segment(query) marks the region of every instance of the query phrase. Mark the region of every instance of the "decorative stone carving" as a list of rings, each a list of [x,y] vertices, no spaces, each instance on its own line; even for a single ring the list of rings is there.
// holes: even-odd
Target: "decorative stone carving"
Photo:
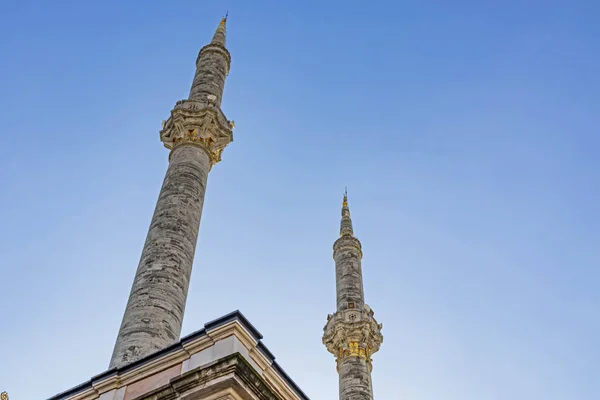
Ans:
[[[279,400],[283,399],[275,391],[238,352],[220,359],[213,363],[196,368],[170,380],[168,384],[145,395],[135,398],[139,400],[165,400],[188,399],[203,399],[223,389],[234,388],[236,398],[268,400]],[[234,399],[229,395],[215,399],[217,400]],[[243,385],[238,384],[243,381]]]
[[[163,123],[163,128],[160,132],[161,140],[167,148],[172,149],[181,144],[190,143],[201,147],[207,151],[211,156],[213,165],[220,161],[223,149],[233,140],[233,122],[228,120],[219,108],[208,102],[203,102],[191,100],[182,100],[177,102],[168,120]]]
[[[346,322],[353,322],[357,321],[358,318],[359,320],[359,316],[358,312],[346,312],[345,314],[345,318]]]
[[[349,309],[337,312],[330,317],[324,328],[323,342],[329,352],[335,355],[338,364],[343,358],[352,356],[363,358],[370,362],[370,356],[374,353],[378,351],[383,341],[383,337],[381,333],[382,325],[377,323],[373,316],[373,312],[366,304],[363,310]]]

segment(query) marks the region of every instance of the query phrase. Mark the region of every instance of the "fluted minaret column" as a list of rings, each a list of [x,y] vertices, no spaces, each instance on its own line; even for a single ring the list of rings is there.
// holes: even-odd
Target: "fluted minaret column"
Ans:
[[[163,122],[163,128],[160,133],[161,140],[170,151],[168,168],[159,196],[138,267],[110,363],[110,368],[123,366],[161,349],[179,340],[202,211],[208,175],[213,165],[220,161],[222,152],[226,145],[232,141],[233,122],[227,120],[220,107],[226,77],[230,64],[230,56],[225,47],[225,18],[223,18],[210,44],[201,49],[196,64],[196,73],[188,99],[177,102],[168,120]]]
[[[333,245],[333,255],[336,266],[337,311],[332,315],[328,315],[328,321],[324,329],[323,342],[331,353],[335,355],[339,377],[339,400],[373,400],[373,395],[371,380],[372,363],[371,355],[378,351],[383,339],[381,332],[382,325],[374,319],[374,313],[369,306],[365,304],[361,265],[362,253],[360,241],[354,237],[351,219],[346,195],[344,195],[342,210],[342,218],[340,228],[340,237]]]

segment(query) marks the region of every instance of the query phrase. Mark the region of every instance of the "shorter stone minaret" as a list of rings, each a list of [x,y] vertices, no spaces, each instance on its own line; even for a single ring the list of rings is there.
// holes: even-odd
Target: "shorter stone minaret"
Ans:
[[[364,294],[361,263],[362,254],[361,243],[354,235],[347,199],[346,193],[343,200],[340,236],[333,246],[336,269],[337,311],[332,315],[328,315],[328,321],[324,329],[323,341],[328,351],[335,355],[339,377],[339,400],[373,400],[373,393],[371,379],[372,364],[371,355],[378,351],[383,339],[381,332],[382,324],[378,324],[374,317],[374,312],[364,301]]]

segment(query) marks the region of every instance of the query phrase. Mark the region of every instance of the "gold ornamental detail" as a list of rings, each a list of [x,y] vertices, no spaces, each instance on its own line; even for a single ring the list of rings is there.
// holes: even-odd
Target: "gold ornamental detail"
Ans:
[[[344,357],[354,356],[366,359],[370,358],[370,350],[369,346],[360,346],[358,342],[354,341],[349,341],[346,349],[342,348],[339,349],[338,358],[341,359],[346,358]]]
[[[352,359],[364,359],[370,371],[372,368],[372,355],[378,351],[383,341],[383,337],[381,333],[382,325],[375,320],[373,311],[366,304],[361,311],[356,307],[343,311],[339,311],[332,315],[328,315],[322,340],[328,351],[335,356],[338,372],[345,360]]]
[[[5,391],[1,393],[0,394],[0,400],[9,400],[9,397],[7,392]]]
[[[178,137],[173,139],[173,148],[180,144],[185,143],[193,143],[198,144],[205,148],[210,154],[213,165],[221,161],[222,148],[213,149],[213,145],[214,141],[211,137],[202,137],[197,134],[196,130],[192,129],[187,131],[182,137]]]

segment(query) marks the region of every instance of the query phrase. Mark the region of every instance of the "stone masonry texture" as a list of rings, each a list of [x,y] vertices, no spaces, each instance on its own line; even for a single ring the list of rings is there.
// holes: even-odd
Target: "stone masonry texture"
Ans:
[[[334,248],[334,258],[336,266],[337,311],[345,310],[349,303],[353,303],[355,309],[362,309],[364,304],[364,299],[361,260],[362,255],[360,243],[356,238],[345,235],[338,239]]]
[[[205,100],[207,95],[212,95],[216,96],[215,105],[220,106],[228,67],[227,60],[224,55],[224,50],[214,45],[208,45],[202,52],[198,60],[196,73],[189,96],[189,100]]]
[[[371,380],[370,367],[364,359],[356,356],[352,356],[344,359],[339,365],[339,396],[340,400],[372,400]]]
[[[230,55],[225,46],[225,25],[223,20],[217,29],[210,44],[201,49],[196,64],[196,72],[188,99],[204,101],[207,95],[212,95],[216,97],[215,104],[220,107],[226,78],[230,67]]]
[[[151,223],[110,364],[110,368],[122,366],[163,348],[179,340],[204,199],[208,173],[212,164],[209,156],[203,148],[191,144],[176,147],[171,153],[169,165]]]

